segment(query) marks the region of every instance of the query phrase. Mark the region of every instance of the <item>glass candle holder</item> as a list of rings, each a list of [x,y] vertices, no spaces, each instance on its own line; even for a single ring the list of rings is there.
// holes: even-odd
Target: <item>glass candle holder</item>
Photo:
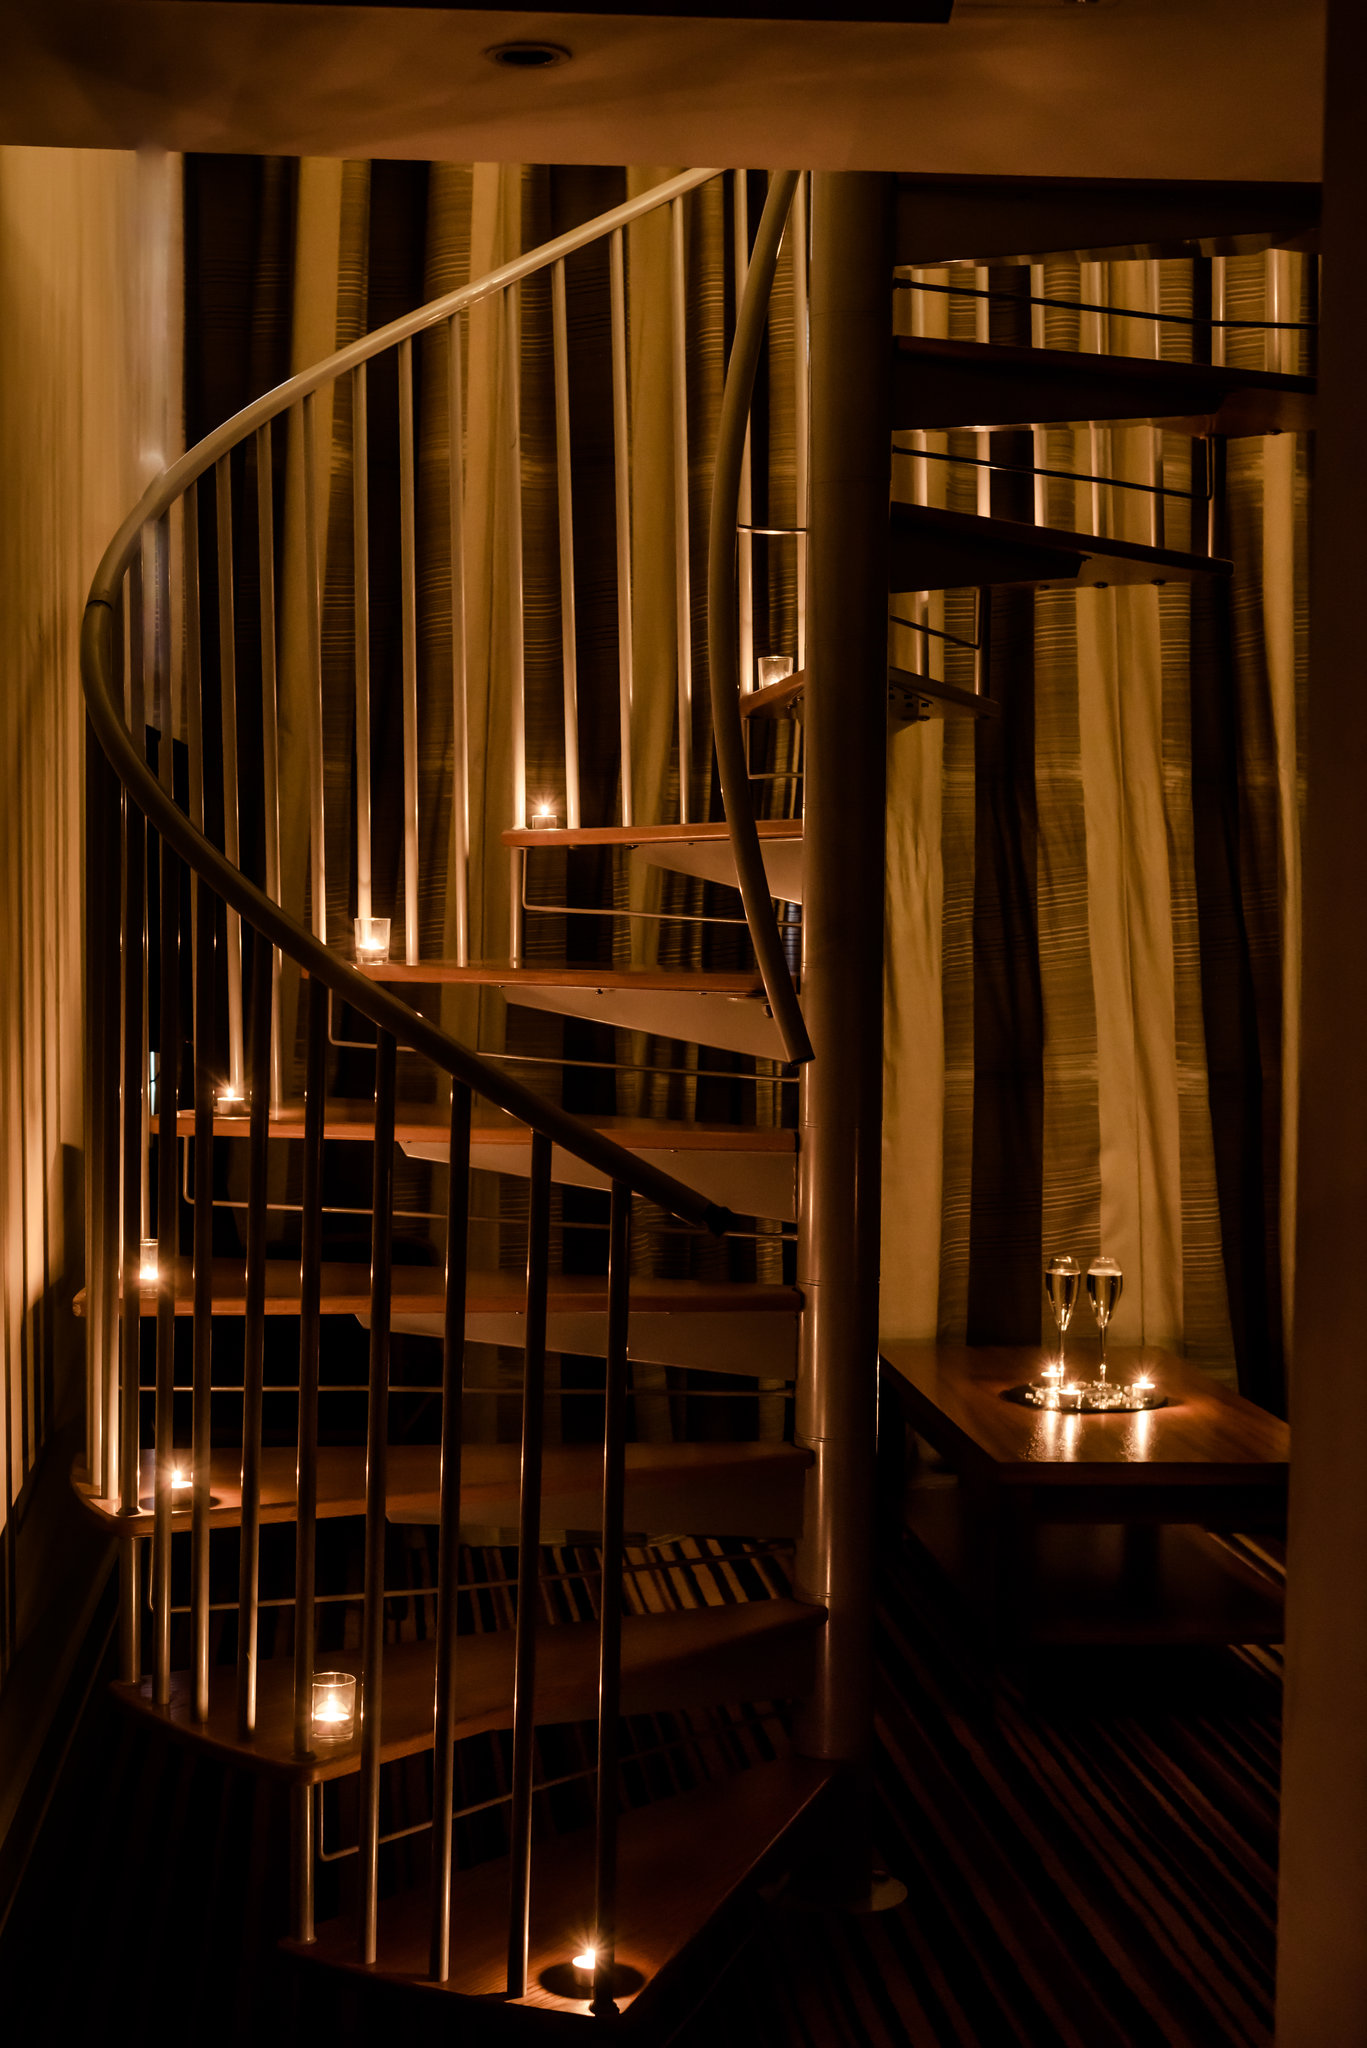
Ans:
[[[758,688],[765,688],[785,679],[794,673],[794,662],[790,656],[775,654],[760,654],[757,659]]]
[[[158,1260],[158,1243],[156,1238],[143,1238],[140,1245],[139,1284],[142,1290],[153,1290],[157,1287],[159,1275]]]
[[[389,961],[391,922],[390,918],[358,917],[354,920],[355,952],[357,963],[361,965],[378,965]]]
[[[315,1672],[312,1689],[311,1728],[313,1740],[318,1744],[348,1742],[354,1737],[356,1716],[356,1680],[355,1675],[339,1671]]]

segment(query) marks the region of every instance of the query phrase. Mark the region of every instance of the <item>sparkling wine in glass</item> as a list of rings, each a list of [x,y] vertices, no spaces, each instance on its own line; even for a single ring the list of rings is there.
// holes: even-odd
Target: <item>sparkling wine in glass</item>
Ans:
[[[1077,1297],[1080,1277],[1080,1266],[1072,1256],[1064,1255],[1051,1258],[1045,1268],[1045,1290],[1059,1334],[1057,1373],[1061,1383],[1064,1369],[1064,1339]]]
[[[1122,1272],[1116,1260],[1103,1256],[1092,1260],[1086,1276],[1086,1289],[1100,1334],[1100,1377],[1104,1380],[1106,1376],[1106,1357],[1105,1348],[1107,1327],[1121,1295],[1123,1283]]]

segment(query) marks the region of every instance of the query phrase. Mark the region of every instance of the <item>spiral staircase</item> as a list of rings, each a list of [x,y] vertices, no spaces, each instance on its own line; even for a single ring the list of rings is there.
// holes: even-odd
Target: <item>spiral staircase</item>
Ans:
[[[692,171],[358,342],[259,400],[170,467],[129,514],[98,569],[86,613],[82,661],[88,716],[89,1439],[77,1491],[120,1545],[120,1702],[161,1738],[287,1788],[293,1921],[287,1946],[300,1969],[456,2005],[473,2039],[593,2020],[667,2037],[765,1888],[817,1860],[848,1904],[868,1885],[859,1770],[867,1749],[881,1000],[882,749],[888,720],[999,716],[989,631],[995,591],[1228,578],[1213,548],[1221,437],[1311,424],[1313,380],[1204,362],[1219,313],[1197,308],[1188,361],[1070,352],[1037,344],[1030,293],[1010,296],[1027,338],[997,339],[985,286],[977,340],[893,331],[892,303],[930,291],[917,269],[956,254],[915,180],[816,178],[775,177],[753,236],[744,177]],[[564,746],[546,817],[528,774],[519,373],[504,381],[498,427],[511,513],[499,558],[513,750],[503,809],[512,933],[505,958],[470,957],[491,866],[473,843],[462,367],[478,317],[521,364],[521,294],[550,294]],[[678,656],[673,818],[632,816],[632,499],[660,482],[634,463],[630,425],[633,234],[652,217],[666,227]],[[583,817],[575,621],[577,500],[566,289],[586,251],[599,256],[611,357],[619,704],[618,816]],[[1145,505],[1190,507],[1186,546],[1087,532],[1047,524],[1029,432],[1050,421],[1157,422],[1191,446],[1190,491],[1139,485]],[[737,248],[736,304],[706,552],[690,518],[686,229],[694,194],[723,179]],[[716,968],[612,955],[546,960],[542,932],[574,930],[570,862],[604,880],[659,874],[734,946],[740,888],[750,958]],[[1258,235],[1276,210],[1258,188],[1154,195],[1118,187],[1019,226],[1010,254],[1139,245],[1198,254],[1202,236]],[[348,822],[358,919],[380,904],[379,818],[401,820],[402,941],[367,962],[327,917],[336,706],[325,702],[325,640],[353,647]],[[631,1720],[724,1710],[763,1715],[779,1730],[763,1759],[645,1804],[618,1798]],[[418,677],[421,595],[435,559],[449,581],[445,954],[424,943]],[[749,469],[756,377],[783,234],[796,315],[796,513],[780,530]],[[756,1109],[749,1121],[572,1114],[560,1102],[597,1064],[631,1074],[648,1046],[677,1073],[717,1072]],[[370,473],[391,459],[398,473],[399,701],[370,702]],[[790,549],[797,643],[761,662],[754,615],[757,537]],[[476,1051],[440,1026],[445,990],[498,991],[512,1020],[505,1049]],[[547,1730],[579,1727],[591,1825],[553,1827]],[[979,437],[977,514],[936,503],[930,437],[969,428]],[[288,642],[279,583],[281,504],[301,512],[303,637]],[[416,416],[435,380],[450,420],[442,489],[419,489]],[[337,1741],[314,1715],[317,1672],[336,1663],[357,1678],[355,1719]],[[353,462],[341,524],[318,409],[346,399]],[[283,869],[282,791],[307,789],[308,885]],[[491,1798],[463,1799],[462,1747],[495,1737],[500,1767]],[[507,1817],[502,1854],[469,1856],[459,1824],[490,1805]],[[640,1597],[681,1559],[713,1589],[687,1604]],[[706,589],[709,719],[694,694],[693,594]],[[354,572],[343,626],[327,608],[327,553],[345,547]],[[279,714],[285,659],[302,662],[303,733]],[[478,1603],[489,1559],[512,1560],[493,1625]],[[888,594],[912,659],[887,662]],[[397,406],[367,413],[367,392],[392,373]],[[465,1421],[517,1409],[516,1439]],[[1027,461],[1001,456],[1004,430],[1024,432]],[[491,1239],[470,1175],[497,1200]],[[742,1567],[750,1597],[715,1597]]]

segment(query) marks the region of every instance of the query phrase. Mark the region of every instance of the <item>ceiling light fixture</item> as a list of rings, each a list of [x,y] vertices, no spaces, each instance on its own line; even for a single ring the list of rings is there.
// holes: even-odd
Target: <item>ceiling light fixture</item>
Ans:
[[[504,68],[523,69],[544,69],[560,65],[570,60],[571,52],[564,46],[542,41],[515,41],[493,46],[483,53],[490,61]]]

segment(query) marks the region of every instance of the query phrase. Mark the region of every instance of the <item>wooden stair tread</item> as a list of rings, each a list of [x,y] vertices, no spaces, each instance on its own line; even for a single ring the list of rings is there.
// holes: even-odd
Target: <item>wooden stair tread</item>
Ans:
[[[1226,577],[1233,573],[1229,562],[1178,551],[897,501],[892,506],[890,588],[893,592],[1003,584],[1078,587],[1188,580],[1207,575]]]
[[[686,1122],[682,1120],[619,1116],[594,1116],[583,1120],[630,1151],[723,1151],[790,1153],[796,1149],[796,1133],[793,1129]],[[531,1126],[482,1104],[476,1111],[471,1127],[472,1165],[479,1167],[479,1149],[531,1144]],[[402,1144],[444,1142],[449,1138],[449,1113],[438,1105],[399,1106],[396,1115],[396,1141]],[[374,1132],[374,1110],[372,1101],[328,1101],[325,1113],[325,1135],[329,1140],[371,1142]],[[304,1106],[287,1104],[269,1117],[268,1134],[281,1139],[303,1139]],[[246,1116],[214,1116],[214,1135],[246,1138],[250,1122]],[[182,1109],[177,1112],[177,1134],[183,1138],[194,1137],[194,1110]],[[159,1119],[151,1118],[152,1133],[159,1131]]]
[[[769,1479],[800,1476],[811,1463],[810,1453],[785,1443],[629,1443],[626,1448],[628,1530],[689,1527],[689,1534],[730,1534],[734,1531],[679,1523],[677,1512],[666,1523],[656,1518],[656,1508],[675,1508],[690,1483],[705,1479],[751,1489]],[[602,1482],[602,1449],[596,1444],[546,1446],[543,1455],[542,1517],[544,1528],[594,1527]],[[470,1443],[462,1453],[461,1523],[510,1528],[516,1526],[520,1461],[519,1445]],[[388,1455],[387,1514],[396,1522],[433,1522],[439,1509],[440,1453],[438,1445],[390,1444]],[[320,1519],[365,1514],[365,1449],[358,1446],[321,1446],[318,1467],[318,1515]],[[288,1522],[295,1519],[297,1500],[297,1453],[291,1447],[265,1446],[262,1452],[261,1521]],[[241,1509],[241,1451],[215,1450],[210,1460],[211,1526],[237,1526]],[[118,1496],[97,1496],[85,1482],[76,1481],[77,1497],[106,1524],[117,1523],[122,1533],[145,1537],[154,1524],[150,1504],[135,1517],[122,1517]],[[150,1503],[154,1484],[155,1454],[141,1453],[141,1497]],[[172,1519],[177,1532],[191,1527],[189,1490],[177,1497]]]
[[[622,1714],[662,1712],[742,1700],[791,1697],[806,1689],[812,1641],[825,1622],[825,1609],[789,1599],[773,1599],[624,1617],[622,1636]],[[153,1706],[150,1679],[114,1685],[115,1696],[180,1738],[242,1763],[300,1781],[317,1782],[352,1775],[360,1768],[360,1738],[309,1758],[298,1758],[293,1747],[293,1659],[264,1659],[258,1667],[257,1732],[248,1740],[238,1737],[234,1670],[226,1665],[212,1669],[209,1718],[202,1724],[192,1720],[190,1674],[172,1673],[170,1705]],[[540,1725],[593,1719],[598,1709],[598,1623],[541,1626],[537,1640],[536,1720]],[[385,1645],[382,1682],[382,1758],[387,1761],[424,1752],[433,1742],[434,1643],[429,1639]],[[460,1636],[456,1654],[457,1740],[512,1725],[514,1636],[512,1628]],[[335,1653],[336,1662],[363,1680],[363,1665],[353,1653]]]
[[[396,961],[359,966],[357,970],[373,981],[424,984],[462,983],[510,988],[529,987],[666,992],[762,999],[763,985],[757,970],[702,971],[667,967],[616,968],[593,965],[516,966],[496,961],[460,964],[438,958],[411,964]]]
[[[1244,434],[1311,430],[1315,423],[1315,382],[1312,378],[1231,367],[993,343],[898,336],[894,361],[893,402],[894,431],[982,428],[1066,421],[1144,419],[1190,431]]]
[[[600,845],[643,846],[730,841],[730,828],[724,820],[699,823],[578,828],[513,828],[502,832],[502,841],[507,846],[539,848],[556,847],[571,848]],[[801,839],[803,832],[802,819],[757,819],[756,830],[760,839]]]
[[[619,1828],[617,1958],[645,1979],[640,1991],[621,2000],[613,2031],[637,2039],[659,2019],[673,2025],[707,1985],[691,1970],[690,1946],[722,1909],[760,1875],[789,1832],[812,1815],[836,1773],[835,1765],[785,1756],[622,1814]],[[380,1905],[378,1960],[364,1975],[403,1982],[434,1996],[480,2001],[461,2016],[462,2039],[515,2033],[527,2008],[587,2019],[586,2002],[557,1998],[540,1985],[541,1974],[577,1952],[592,1905],[594,1840],[591,1829],[538,1843],[534,1852],[527,1995],[509,2004],[501,1996],[506,1984],[508,1865],[504,1860],[453,1873],[449,1978],[439,1986],[427,1975],[431,1895],[425,1886],[387,1898]],[[315,1942],[284,1947],[303,1964],[357,1971],[355,1923],[348,1918],[319,1924]]]
[[[631,1286],[632,1313],[797,1313],[802,1303],[798,1289],[770,1283],[632,1278]],[[369,1264],[323,1262],[321,1286],[322,1314],[369,1314],[371,1304]],[[467,1314],[519,1314],[525,1308],[525,1277],[515,1271],[471,1272],[467,1278]],[[392,1308],[395,1316],[439,1313],[445,1300],[445,1277],[440,1267],[394,1267]],[[551,1274],[548,1299],[549,1313],[607,1312],[607,1276]],[[301,1268],[291,1259],[266,1260],[265,1313],[298,1314]],[[216,1258],[213,1263],[212,1306],[215,1314],[245,1315],[245,1261]],[[194,1310],[191,1261],[177,1259],[174,1277],[176,1315],[189,1315]],[[158,1301],[157,1289],[149,1285],[140,1292],[141,1314],[155,1317]],[[81,1289],[73,1303],[77,1315],[84,1315],[85,1289]]]

